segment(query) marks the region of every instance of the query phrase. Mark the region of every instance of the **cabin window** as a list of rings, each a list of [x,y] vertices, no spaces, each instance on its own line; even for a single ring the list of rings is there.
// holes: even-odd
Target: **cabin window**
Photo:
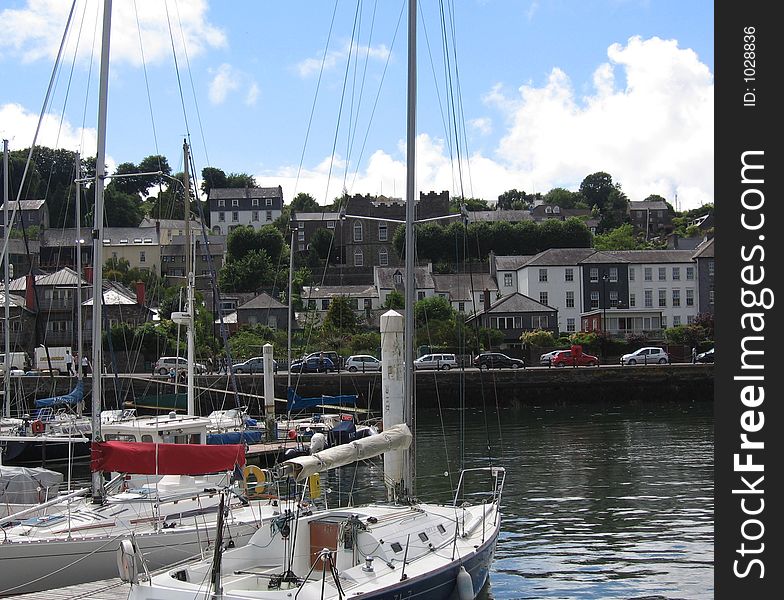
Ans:
[[[403,548],[401,544],[397,542],[393,542],[390,547],[394,551],[392,552],[398,553],[402,552]]]
[[[153,442],[153,440],[152,435],[148,434],[144,434],[142,437],[141,441],[144,442],[149,443]]]
[[[418,535],[419,539],[423,542],[427,542],[429,539],[429,538],[425,532],[420,532]]]

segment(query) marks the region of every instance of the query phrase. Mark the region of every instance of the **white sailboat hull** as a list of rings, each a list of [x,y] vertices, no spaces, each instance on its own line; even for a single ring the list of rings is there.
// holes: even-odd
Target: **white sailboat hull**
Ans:
[[[0,537],[0,596],[11,595],[40,591],[116,577],[117,573],[116,551],[121,540],[130,536],[133,532],[129,529],[105,535],[67,539],[45,538],[6,542]],[[143,553],[145,566],[152,571],[182,561],[202,557],[210,550],[215,534],[215,518],[203,522],[200,517],[198,525],[179,525],[169,529],[137,531],[133,536]],[[244,545],[258,529],[259,524],[254,518],[229,520],[224,543],[231,539],[236,547]]]

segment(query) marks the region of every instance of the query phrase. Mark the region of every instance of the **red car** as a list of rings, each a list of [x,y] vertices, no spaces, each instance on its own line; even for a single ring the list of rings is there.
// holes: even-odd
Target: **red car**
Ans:
[[[564,350],[559,352],[552,360],[551,365],[556,367],[577,366],[599,366],[599,361],[598,357],[585,353],[581,353],[577,355],[573,356],[571,350]]]

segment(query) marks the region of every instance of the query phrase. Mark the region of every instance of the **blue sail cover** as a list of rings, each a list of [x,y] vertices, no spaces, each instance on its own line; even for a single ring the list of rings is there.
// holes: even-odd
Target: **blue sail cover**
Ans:
[[[264,432],[260,430],[245,430],[241,431],[237,431],[218,433],[209,433],[207,436],[207,444],[211,445],[240,444],[257,444],[263,441]]]
[[[288,398],[288,403],[287,407],[289,412],[293,412],[322,405],[348,405],[355,406],[358,399],[358,395],[352,394],[334,396],[329,396],[325,395],[317,397],[305,398],[297,394],[292,388],[288,388],[287,394]]]
[[[80,380],[72,391],[65,395],[35,400],[35,408],[54,407],[64,405],[72,406],[75,405],[83,399],[84,393],[84,388],[83,381]]]

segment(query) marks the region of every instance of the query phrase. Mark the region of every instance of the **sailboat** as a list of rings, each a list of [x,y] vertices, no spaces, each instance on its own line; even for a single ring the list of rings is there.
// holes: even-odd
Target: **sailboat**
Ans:
[[[323,471],[383,454],[387,503],[329,509],[313,514],[297,513],[294,523],[285,533],[277,529],[261,528],[244,547],[215,553],[214,557],[182,565],[151,576],[138,574],[132,567],[137,553],[130,539],[123,542],[121,577],[132,584],[129,600],[191,600],[217,598],[224,600],[340,599],[344,598],[381,599],[418,598],[472,600],[486,583],[500,530],[502,495],[506,471],[501,467],[463,469],[452,503],[444,505],[422,503],[416,498],[413,435],[413,356],[415,283],[414,272],[414,159],[415,61],[416,1],[408,2],[409,64],[406,230],[406,318],[391,310],[381,318],[384,425],[382,433],[281,463],[277,476],[303,482]],[[478,474],[490,484],[482,493],[468,488],[471,480]],[[318,485],[310,488],[311,497],[319,495]]]
[[[111,427],[101,422],[102,373],[97,368],[92,377],[91,451],[93,456],[91,486],[34,507],[35,517],[27,509],[0,519],[2,530],[0,541],[0,596],[40,591],[112,577],[116,572],[116,553],[120,539],[131,535],[137,547],[145,549],[145,567],[155,569],[211,551],[216,540],[211,534],[219,519],[228,526],[231,547],[244,545],[263,523],[279,517],[297,498],[278,499],[267,494],[260,500],[248,500],[247,493],[266,489],[263,472],[249,468],[255,479],[251,486],[233,483],[237,471],[245,467],[245,447],[241,444],[208,447],[206,443],[209,419],[183,415],[155,418],[142,430],[140,421],[129,424],[120,419]],[[102,298],[103,187],[104,183],[109,47],[112,1],[106,0],[104,6],[99,98],[98,149],[96,161],[93,299]],[[101,301],[94,301],[92,309],[93,365],[102,365]],[[101,427],[120,436],[124,425],[142,432],[140,443],[103,440]],[[117,472],[107,484],[103,483],[105,472]]]

